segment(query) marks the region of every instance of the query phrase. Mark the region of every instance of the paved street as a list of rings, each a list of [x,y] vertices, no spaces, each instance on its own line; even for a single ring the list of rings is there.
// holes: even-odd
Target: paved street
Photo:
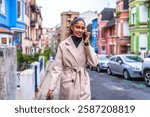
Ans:
[[[146,87],[143,80],[142,79],[136,80],[138,79],[129,80],[125,80],[121,77],[123,76],[110,76],[105,73],[106,72],[99,73],[95,71],[90,71],[89,69],[89,73],[91,78],[91,84],[92,100],[149,100],[150,98],[150,88]]]
[[[143,79],[124,80],[122,77],[123,76],[110,76],[105,72],[97,73],[99,72],[93,71],[92,71],[88,69],[89,74],[91,78],[91,88],[92,100],[149,100],[150,98],[150,88],[146,87],[144,83]],[[37,100],[45,100],[46,94],[47,92],[49,87],[49,83],[50,77],[45,77],[43,81],[40,89],[36,97]],[[59,90],[59,85],[58,85],[54,93],[54,100],[58,100]],[[51,76],[49,75],[44,75],[47,76]]]

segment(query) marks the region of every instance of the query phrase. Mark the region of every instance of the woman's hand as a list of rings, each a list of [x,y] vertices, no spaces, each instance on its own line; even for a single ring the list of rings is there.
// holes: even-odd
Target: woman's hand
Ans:
[[[85,31],[85,36],[84,43],[88,43],[88,41],[90,37],[90,32]]]
[[[50,89],[49,89],[46,96],[46,99],[49,100],[53,99],[53,91]]]

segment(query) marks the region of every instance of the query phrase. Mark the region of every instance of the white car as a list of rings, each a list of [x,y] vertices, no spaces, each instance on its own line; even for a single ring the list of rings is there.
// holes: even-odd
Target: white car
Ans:
[[[142,74],[144,78],[145,83],[149,88],[150,86],[150,58],[145,58],[142,65]]]
[[[107,65],[110,59],[110,57],[109,56],[105,54],[100,54],[102,55],[98,55],[99,59],[99,64],[97,66],[97,71],[100,72],[102,70],[107,70],[108,65]]]

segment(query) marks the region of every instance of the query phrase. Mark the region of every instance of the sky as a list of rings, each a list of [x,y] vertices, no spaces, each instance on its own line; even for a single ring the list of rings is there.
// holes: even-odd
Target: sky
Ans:
[[[60,14],[63,12],[69,11],[69,10],[73,11],[77,11],[78,12],[83,13],[90,10],[91,11],[95,12],[96,10],[99,14],[105,7],[114,8],[115,8],[115,4],[116,0],[36,0],[37,5],[41,7],[42,16],[43,20],[43,27],[51,28],[52,27],[57,26],[55,25],[60,24],[61,20]]]

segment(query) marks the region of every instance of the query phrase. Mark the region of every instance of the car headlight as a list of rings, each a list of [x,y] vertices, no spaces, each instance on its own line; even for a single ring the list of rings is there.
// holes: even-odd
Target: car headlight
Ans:
[[[141,67],[137,66],[130,66],[134,69],[132,70],[141,70]]]
[[[101,65],[105,65],[105,63],[100,63]]]

